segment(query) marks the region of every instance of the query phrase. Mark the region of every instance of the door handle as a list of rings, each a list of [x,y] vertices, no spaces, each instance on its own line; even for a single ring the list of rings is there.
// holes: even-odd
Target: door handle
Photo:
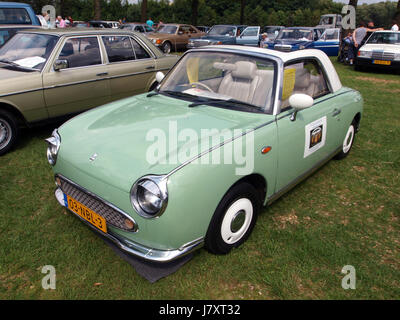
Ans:
[[[95,75],[97,76],[104,76],[108,75],[108,72],[102,72],[104,73],[99,73]]]
[[[155,69],[155,66],[150,66],[145,68],[148,70]]]
[[[342,112],[340,111],[342,110],[338,109],[335,108],[332,113],[333,118],[334,117],[340,114]]]

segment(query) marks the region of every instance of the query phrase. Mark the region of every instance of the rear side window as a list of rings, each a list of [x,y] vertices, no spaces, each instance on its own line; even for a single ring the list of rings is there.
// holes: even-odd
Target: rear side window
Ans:
[[[103,36],[102,39],[106,49],[108,57],[110,63],[126,61],[135,60],[135,57],[131,41],[129,36]]]
[[[68,68],[82,67],[101,64],[101,55],[98,41],[96,37],[80,37],[76,38],[71,38],[66,41],[62,50],[59,56],[59,59],[67,60],[68,64]]]
[[[27,11],[23,8],[0,8],[0,24],[32,24],[32,22]]]

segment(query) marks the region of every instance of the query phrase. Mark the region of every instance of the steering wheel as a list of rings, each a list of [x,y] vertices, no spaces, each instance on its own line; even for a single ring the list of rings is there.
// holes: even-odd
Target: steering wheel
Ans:
[[[213,93],[214,93],[214,91],[206,85],[202,83],[198,82],[194,82],[189,85],[193,85],[197,86],[197,85],[201,86],[205,88],[209,91]]]

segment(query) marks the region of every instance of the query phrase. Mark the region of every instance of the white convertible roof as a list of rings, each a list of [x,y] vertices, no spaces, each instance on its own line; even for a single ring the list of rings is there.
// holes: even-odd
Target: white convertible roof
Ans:
[[[332,91],[335,92],[342,88],[342,85],[339,77],[330,59],[323,51],[316,49],[308,49],[300,50],[289,52],[283,52],[276,50],[265,49],[263,48],[234,45],[216,45],[214,46],[209,46],[201,47],[205,49],[210,48],[224,50],[224,49],[231,50],[239,51],[249,53],[263,54],[276,57],[283,61],[284,63],[301,58],[316,58],[320,61],[326,72],[326,75],[329,79],[331,86]]]

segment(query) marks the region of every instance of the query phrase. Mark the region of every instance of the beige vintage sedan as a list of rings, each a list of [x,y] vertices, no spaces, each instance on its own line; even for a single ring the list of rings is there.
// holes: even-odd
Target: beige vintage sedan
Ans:
[[[186,49],[189,40],[195,38],[199,38],[206,34],[195,27],[191,25],[175,24],[164,24],[159,26],[155,32],[147,34],[147,37],[157,46],[165,53],[169,53],[172,51],[177,51],[180,49]]]
[[[119,99],[152,90],[157,85],[156,76],[157,71],[167,71],[177,62],[177,56],[165,55],[144,36],[128,31],[110,29],[106,30],[86,29],[38,30],[20,31],[0,49],[0,155],[7,153],[17,140],[20,126],[24,125],[29,126],[76,114],[85,110]]]

